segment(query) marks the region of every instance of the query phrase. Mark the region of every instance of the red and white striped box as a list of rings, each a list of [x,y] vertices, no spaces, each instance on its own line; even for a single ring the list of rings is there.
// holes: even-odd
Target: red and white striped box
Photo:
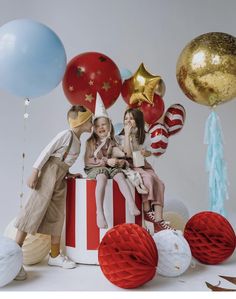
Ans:
[[[65,240],[66,246],[66,254],[73,260],[78,263],[91,264],[98,264],[98,248],[99,244],[107,230],[114,226],[123,223],[135,223],[142,226],[143,222],[143,215],[135,216],[130,215],[126,201],[120,191],[116,182],[110,179],[106,187],[104,203],[104,211],[108,225],[108,229],[99,229],[96,224],[96,205],[95,196],[96,180],[82,179],[68,179],[67,187],[66,214]],[[130,183],[130,187],[134,196],[137,207],[142,211],[142,202],[141,197]]]

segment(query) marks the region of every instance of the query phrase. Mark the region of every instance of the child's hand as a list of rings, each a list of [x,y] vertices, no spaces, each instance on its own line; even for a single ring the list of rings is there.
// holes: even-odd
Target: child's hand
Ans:
[[[116,166],[118,161],[117,160],[116,158],[111,158],[107,160],[107,164],[111,167],[115,167]]]
[[[151,156],[151,152],[144,149],[141,149],[140,153],[141,151],[141,153],[144,157],[148,157]]]
[[[124,131],[126,136],[129,136],[131,133],[132,126],[128,124],[129,125],[125,125],[124,127]]]
[[[66,176],[67,180],[69,178],[83,178],[82,174],[78,173],[74,174],[68,172]]]
[[[123,168],[125,167],[126,163],[126,161],[122,159],[120,160],[118,160],[117,165],[118,167]]]
[[[38,173],[39,173],[38,169],[33,169],[33,171],[31,175],[28,179],[27,182],[27,186],[32,189],[34,189],[36,186],[38,179]]]

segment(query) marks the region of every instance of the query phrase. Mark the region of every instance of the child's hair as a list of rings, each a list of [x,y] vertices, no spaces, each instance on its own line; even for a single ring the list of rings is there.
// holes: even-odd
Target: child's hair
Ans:
[[[94,132],[94,129],[93,132],[90,137],[89,137],[87,141],[87,145],[90,145],[95,146],[95,145],[99,139],[98,135]],[[110,139],[116,142],[115,140],[114,133],[114,128],[111,122],[108,118],[104,117],[106,119],[110,126]],[[96,118],[94,122],[94,127],[97,121],[100,117],[98,118]]]
[[[132,115],[135,121],[137,127],[137,131],[136,135],[139,144],[143,144],[145,139],[145,124],[144,119],[143,112],[138,109],[132,108],[130,108],[126,110],[124,114],[124,121],[127,113],[128,113]],[[122,132],[123,134],[125,133],[123,132]]]
[[[78,116],[78,112],[86,112],[87,110],[84,106],[78,105],[73,105],[69,110],[67,114],[67,120],[69,120],[69,118],[76,119]]]

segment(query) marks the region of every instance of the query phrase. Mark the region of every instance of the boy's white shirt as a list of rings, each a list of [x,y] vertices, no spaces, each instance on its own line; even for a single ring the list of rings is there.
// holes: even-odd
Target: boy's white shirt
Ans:
[[[44,165],[51,156],[54,157],[62,158],[64,154],[66,149],[69,144],[71,136],[71,130],[67,129],[57,134],[49,144],[44,148],[35,162],[33,166],[33,168],[35,168],[39,170],[41,170]],[[81,145],[80,141],[77,136],[73,133],[73,140],[68,154],[64,162],[71,167],[74,164],[80,153],[80,149]]]

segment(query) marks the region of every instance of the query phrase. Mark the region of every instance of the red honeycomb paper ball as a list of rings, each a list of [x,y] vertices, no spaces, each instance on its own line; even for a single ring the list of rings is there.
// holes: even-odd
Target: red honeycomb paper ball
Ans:
[[[107,232],[101,242],[98,251],[98,257],[100,266],[103,273],[110,282],[121,288],[135,288],[140,286],[151,280],[155,276],[158,258],[157,248],[153,239],[148,233],[147,231],[138,225],[134,224],[121,224],[114,227]]]
[[[222,262],[231,256],[235,249],[236,245],[236,238],[235,233],[232,227],[226,218],[221,215],[217,213],[208,211],[204,211],[197,214],[190,218],[185,227],[184,236],[187,240],[190,246],[192,254],[196,259],[202,263],[207,264],[218,264]]]

